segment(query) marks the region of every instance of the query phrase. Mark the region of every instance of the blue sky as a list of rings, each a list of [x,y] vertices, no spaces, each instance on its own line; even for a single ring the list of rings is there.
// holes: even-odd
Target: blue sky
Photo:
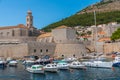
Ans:
[[[45,26],[47,26],[47,25],[60,20],[64,18],[68,17],[74,14],[84,8],[88,6],[89,5],[93,4],[100,1],[101,0],[0,0],[0,26],[11,26],[19,24],[26,24],[26,15],[28,14],[26,14],[28,10],[31,10],[33,14],[34,18],[34,26],[39,29]]]

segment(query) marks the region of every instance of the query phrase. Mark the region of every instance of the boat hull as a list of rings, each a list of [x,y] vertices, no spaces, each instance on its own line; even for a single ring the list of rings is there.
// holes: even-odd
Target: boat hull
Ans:
[[[70,68],[68,67],[64,66],[66,67],[58,67],[58,69],[63,70],[68,70]]]
[[[84,62],[86,63],[82,63],[87,67],[98,68],[112,68],[113,63],[111,62],[104,62],[100,63],[88,62]]]
[[[120,62],[116,63],[112,63],[114,64],[111,66],[116,67],[120,67]]]
[[[27,68],[29,69],[25,69],[29,72],[32,73],[36,73],[39,74],[37,73],[44,74],[44,70],[34,70]]]
[[[45,68],[45,71],[50,72],[58,72],[58,69],[56,68]]]
[[[6,66],[6,64],[4,63],[0,63],[0,68],[5,68]]]
[[[85,69],[85,66],[71,66],[73,65],[69,66],[70,68],[77,69]]]
[[[10,65],[9,63],[9,67],[17,67],[17,63],[11,63]]]

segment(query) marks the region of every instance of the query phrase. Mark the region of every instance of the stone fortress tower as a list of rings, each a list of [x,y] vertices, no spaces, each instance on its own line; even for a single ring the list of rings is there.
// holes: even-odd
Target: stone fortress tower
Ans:
[[[32,12],[30,11],[27,12],[26,21],[26,26],[29,28],[33,28],[33,19]]]
[[[52,32],[43,34],[38,37],[37,40],[37,41],[41,43],[45,43],[49,44],[53,43],[55,44],[54,49],[52,49],[54,54],[53,55],[57,57],[61,57],[62,56],[67,57],[71,57],[75,56],[76,57],[80,57],[87,53],[85,47],[85,45],[81,42],[76,39],[76,31],[73,29],[69,27],[62,25],[64,26],[60,26],[52,30]],[[49,52],[49,49],[48,50]]]
[[[39,32],[33,25],[33,19],[32,12],[30,10],[27,12],[26,21],[26,26],[29,30],[29,36],[38,36]]]

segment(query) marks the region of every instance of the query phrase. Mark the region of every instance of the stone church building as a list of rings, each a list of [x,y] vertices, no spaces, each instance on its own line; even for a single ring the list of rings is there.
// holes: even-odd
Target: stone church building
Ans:
[[[20,24],[19,24],[15,26],[10,26],[0,27],[0,56],[7,58],[8,57],[18,58],[22,58],[22,57],[30,55],[45,56],[45,55],[56,56],[61,57],[59,56],[72,57],[73,55],[79,57],[87,52],[86,51],[84,44],[76,39],[76,31],[73,29],[69,27],[65,26],[61,26],[57,28],[52,30],[53,31],[49,33],[45,33],[40,35],[40,31],[36,29],[33,25],[33,19],[32,12],[30,11],[27,12],[26,21],[26,25]]]

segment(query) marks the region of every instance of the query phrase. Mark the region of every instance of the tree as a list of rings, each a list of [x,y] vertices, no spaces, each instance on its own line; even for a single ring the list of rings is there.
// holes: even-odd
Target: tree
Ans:
[[[114,32],[111,37],[111,40],[115,41],[116,40],[120,39],[120,28],[118,28],[117,31]]]
[[[93,33],[91,31],[87,31],[87,34],[90,35]]]

